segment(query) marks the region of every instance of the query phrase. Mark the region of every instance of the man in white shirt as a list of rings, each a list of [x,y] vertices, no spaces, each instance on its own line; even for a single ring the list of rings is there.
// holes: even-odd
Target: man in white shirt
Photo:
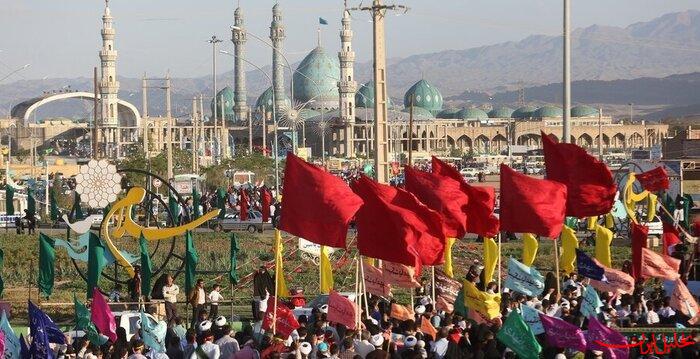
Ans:
[[[163,287],[163,295],[165,307],[166,315],[166,322],[169,323],[177,317],[177,308],[176,310],[177,297],[179,293],[179,286],[175,284],[172,276],[168,275],[166,279],[166,283]]]
[[[219,302],[224,299],[220,293],[221,287],[219,284],[215,284],[212,291],[209,293],[208,298],[210,305],[209,318],[216,318],[218,315],[218,308]]]
[[[444,359],[448,348],[449,342],[447,338],[448,332],[447,328],[442,327],[437,335],[438,339],[432,342],[431,351],[436,359]]]
[[[374,346],[369,340],[371,336],[370,332],[364,329],[361,334],[361,339],[359,340],[355,339],[354,343],[355,351],[358,354],[363,358],[367,356],[370,352],[375,350]]]
[[[230,325],[228,323],[222,327],[222,333],[227,333],[214,343],[219,346],[222,358],[231,358],[240,348],[238,341],[234,338],[235,334],[235,331],[231,329]]]

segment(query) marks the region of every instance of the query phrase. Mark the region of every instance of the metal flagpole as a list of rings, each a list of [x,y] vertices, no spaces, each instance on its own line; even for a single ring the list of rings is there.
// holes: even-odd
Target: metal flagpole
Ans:
[[[359,261],[357,256],[355,256],[355,261],[354,261],[356,266],[355,271],[355,288],[354,286],[355,294],[355,300],[356,308],[355,319],[356,327],[359,328],[360,324],[360,316],[359,311],[360,307],[359,298],[360,300],[359,289],[359,274],[360,270],[359,266],[362,264]]]
[[[497,236],[498,240],[498,269],[497,283],[498,285],[498,292],[500,293],[502,288],[501,287],[502,283],[501,282],[502,275],[501,260],[501,254],[502,234],[500,233],[499,232]],[[489,283],[483,283],[486,285]]]

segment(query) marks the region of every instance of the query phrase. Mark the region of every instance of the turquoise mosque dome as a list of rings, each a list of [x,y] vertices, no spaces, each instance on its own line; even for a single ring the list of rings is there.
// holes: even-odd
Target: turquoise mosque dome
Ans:
[[[421,107],[418,107],[414,106],[413,111],[414,118],[415,117],[432,118],[436,118],[435,117],[432,112],[428,110]],[[402,111],[409,114],[410,112],[410,108],[406,108]]]
[[[429,111],[433,114],[437,114],[442,110],[443,102],[443,97],[437,88],[433,86],[426,80],[422,79],[414,84],[404,95],[404,107],[409,108],[411,105],[411,100],[413,97],[413,103],[414,107],[420,107]]]
[[[216,104],[216,113],[218,119],[224,118],[228,121],[234,121],[235,117],[233,109],[234,105],[234,92],[231,88],[227,86],[219,91],[216,96],[217,103]],[[214,112],[214,100],[212,100],[210,104],[210,108],[213,114]],[[222,114],[222,103],[223,105],[223,117]]]
[[[255,105],[256,110],[263,108],[265,112],[271,112],[274,105],[273,96],[273,91],[272,87],[268,87],[257,99]],[[289,100],[285,95],[285,105],[287,106],[291,105]]]
[[[525,119],[533,117],[534,113],[537,109],[535,107],[531,106],[523,106],[518,108],[511,114],[512,118],[521,119]]]
[[[300,103],[308,103],[307,108],[316,109],[334,109],[338,107],[339,99],[338,87],[337,82],[339,81],[340,71],[339,61],[337,56],[332,56],[319,46],[312,50],[300,63],[293,75],[293,93],[295,102]]]
[[[600,115],[598,109],[585,105],[579,105],[571,108],[571,112],[570,112],[572,117],[590,117],[596,116]]]
[[[561,108],[554,106],[547,105],[539,108],[533,113],[533,117],[539,118],[552,117],[563,117],[563,111]]]
[[[508,107],[502,106],[504,107],[501,107],[495,108],[488,112],[488,117],[491,118],[511,118],[514,112],[514,110]]]
[[[484,111],[478,108],[471,107],[469,108],[464,108],[457,112],[455,117],[459,119],[470,120],[484,120],[489,118],[488,114]]]
[[[373,80],[368,82],[363,84],[361,84],[355,95],[355,103],[356,107],[361,108],[374,108],[375,104],[375,99],[374,84]],[[392,102],[390,98],[387,98],[388,104],[388,108],[392,108]]]

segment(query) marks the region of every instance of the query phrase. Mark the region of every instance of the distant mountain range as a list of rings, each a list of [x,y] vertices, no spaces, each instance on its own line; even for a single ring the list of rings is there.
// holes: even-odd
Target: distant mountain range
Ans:
[[[574,31],[572,35],[572,78],[577,81],[574,85],[573,102],[618,103],[643,103],[691,108],[699,102],[700,85],[700,11],[690,10],[664,15],[650,21],[635,23],[624,28],[596,25]],[[562,55],[562,39],[557,36],[532,35],[522,40],[462,50],[451,50],[390,60],[388,67],[390,96],[400,98],[411,85],[422,77],[440,89],[444,97],[458,104],[471,98],[485,97],[487,101],[511,103],[517,100],[516,88],[525,87],[527,99],[545,102],[560,102]],[[66,86],[76,90],[91,90],[93,80],[89,78],[27,80],[0,85],[0,114],[22,100],[40,95],[45,90],[56,90]],[[189,112],[192,97],[197,93],[211,94],[211,77],[173,78],[173,100],[175,113],[184,114]],[[141,98],[140,79],[121,78],[121,97],[140,107]],[[252,102],[267,86],[266,80],[258,71],[248,71],[247,76],[248,93]],[[151,113],[163,112],[161,91],[151,91],[149,107]],[[368,62],[356,64],[356,76],[362,83],[370,78],[372,65]],[[220,86],[232,85],[232,72],[219,75]]]

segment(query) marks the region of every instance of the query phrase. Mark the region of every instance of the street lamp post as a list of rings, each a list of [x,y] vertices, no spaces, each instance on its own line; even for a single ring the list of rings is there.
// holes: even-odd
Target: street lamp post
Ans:
[[[274,142],[275,182],[275,187],[278,194],[279,194],[279,161],[278,138],[278,121],[274,104],[275,102],[274,91],[272,91],[272,114],[274,126]],[[219,50],[220,53],[239,58],[240,59],[259,70],[268,80],[272,87],[273,83],[272,78],[263,70],[257,65],[242,57],[237,57],[236,55],[224,50]],[[240,29],[239,27],[232,26],[233,30]],[[267,131],[266,130],[265,126],[263,126],[263,132]],[[265,143],[263,143],[263,150],[265,147]]]
[[[213,108],[212,115],[214,122],[214,133],[213,138],[218,138],[217,123],[217,97],[216,62],[216,48],[218,43],[222,42],[222,40],[218,39],[214,34],[211,39],[207,40],[207,42],[212,44],[212,64],[213,68],[212,72],[213,82]],[[215,157],[217,162],[220,156],[220,152],[221,144],[217,147]]]

